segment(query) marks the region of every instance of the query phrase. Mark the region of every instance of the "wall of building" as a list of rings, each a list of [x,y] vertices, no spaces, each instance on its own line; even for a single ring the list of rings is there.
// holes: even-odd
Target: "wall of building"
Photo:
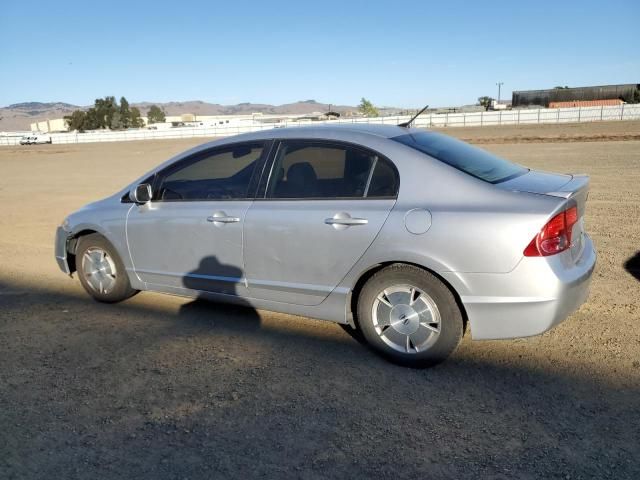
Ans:
[[[605,99],[603,100],[578,100],[572,101],[550,102],[549,108],[566,108],[579,107],[610,106],[621,105],[625,102],[619,99]]]
[[[540,90],[518,91],[514,91],[512,95],[512,107],[531,106],[529,105],[549,107],[550,102],[585,101],[592,100],[618,99],[620,98],[629,101],[633,96],[635,91],[640,89],[640,84],[621,84],[615,85],[594,86],[573,88],[563,88]]]
[[[55,132],[63,132],[67,130],[66,124],[63,118],[59,118],[57,119],[47,120],[31,123],[30,126],[32,132],[40,132],[44,133]]]

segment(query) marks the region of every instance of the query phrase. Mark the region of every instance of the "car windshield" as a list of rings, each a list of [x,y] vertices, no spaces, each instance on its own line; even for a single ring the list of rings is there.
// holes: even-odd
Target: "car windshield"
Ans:
[[[516,177],[528,172],[529,170],[492,154],[484,150],[448,136],[433,132],[417,132],[391,138],[393,140],[415,149],[468,174],[479,179],[492,183],[499,183]]]

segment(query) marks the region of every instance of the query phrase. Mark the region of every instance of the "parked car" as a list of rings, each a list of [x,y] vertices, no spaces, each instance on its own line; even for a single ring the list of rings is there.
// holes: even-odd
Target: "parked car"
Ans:
[[[49,144],[53,142],[50,135],[37,134],[37,135],[23,136],[20,141],[20,145],[44,144]]]
[[[588,176],[547,173],[524,168],[443,134],[395,126],[369,125],[329,125],[260,131],[210,142],[174,157],[111,196],[72,213],[57,230],[54,254],[61,269],[69,275],[76,271],[85,290],[100,302],[119,302],[144,289],[335,321],[358,330],[376,351],[400,364],[421,367],[439,363],[454,351],[469,324],[473,339],[498,339],[538,335],[562,321],[585,301],[597,256],[583,225],[589,182]]]

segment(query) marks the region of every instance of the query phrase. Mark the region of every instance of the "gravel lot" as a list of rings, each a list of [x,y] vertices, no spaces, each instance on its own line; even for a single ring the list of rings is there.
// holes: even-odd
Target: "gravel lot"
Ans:
[[[101,305],[89,299],[78,283],[59,272],[53,258],[53,233],[66,214],[88,202],[108,195],[154,165],[203,139],[0,148],[0,479],[145,478],[161,479],[274,477],[281,478],[563,478],[640,479],[640,287],[636,255],[640,248],[640,140],[617,141],[640,134],[640,122],[616,122],[608,124],[446,130],[530,167],[565,172],[585,172],[593,176],[586,223],[600,253],[589,302],[562,324],[542,336],[521,340],[472,342],[467,334],[455,356],[437,368],[420,371],[393,366],[362,347],[337,325],[284,315],[144,293],[118,305]]]

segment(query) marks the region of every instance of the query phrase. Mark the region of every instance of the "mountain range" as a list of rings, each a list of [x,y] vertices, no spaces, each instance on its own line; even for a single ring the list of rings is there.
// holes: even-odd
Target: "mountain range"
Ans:
[[[163,109],[167,115],[178,115],[186,113],[192,113],[198,115],[217,115],[248,114],[258,112],[266,114],[309,114],[315,112],[326,112],[330,110],[343,114],[347,112],[357,110],[356,106],[334,105],[308,100],[279,105],[251,103],[241,103],[234,105],[224,105],[195,100],[193,101],[158,103],[146,102],[134,103],[130,104],[139,108],[143,116],[146,114],[150,106],[155,104]],[[24,102],[10,105],[0,108],[0,131],[18,131],[29,130],[31,123],[48,119],[60,118],[78,109],[86,109],[90,106],[79,106],[61,102]],[[383,108],[380,113],[389,114],[396,113],[400,109],[390,108]]]

